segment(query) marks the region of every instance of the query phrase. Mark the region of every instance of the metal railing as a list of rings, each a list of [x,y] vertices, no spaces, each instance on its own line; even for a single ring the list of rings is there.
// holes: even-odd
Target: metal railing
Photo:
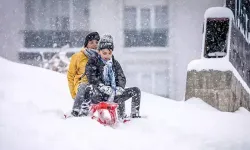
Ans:
[[[84,44],[85,37],[88,33],[89,31],[70,31],[50,30],[40,30],[36,31],[32,30],[25,30],[24,32],[23,30],[24,38],[24,47],[27,48],[60,48],[66,45],[69,45],[70,48],[78,47],[82,47]]]

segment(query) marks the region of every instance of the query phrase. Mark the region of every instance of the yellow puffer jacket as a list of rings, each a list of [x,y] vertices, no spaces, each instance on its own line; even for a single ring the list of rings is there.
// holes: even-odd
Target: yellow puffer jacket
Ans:
[[[88,61],[88,57],[87,57],[84,52],[85,50],[84,48],[79,52],[75,53],[71,58],[69,68],[67,74],[68,84],[72,98],[74,99],[77,93],[77,90],[80,83],[88,83],[87,77],[85,76],[81,78],[82,75],[84,74],[86,65]]]

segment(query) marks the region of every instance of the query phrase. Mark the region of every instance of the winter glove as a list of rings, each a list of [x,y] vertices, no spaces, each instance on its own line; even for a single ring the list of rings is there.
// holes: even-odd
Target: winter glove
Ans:
[[[111,95],[109,95],[108,102],[112,102],[110,103],[114,102],[115,92],[115,90],[113,90]]]
[[[117,87],[116,90],[116,94],[117,96],[122,95],[125,90],[121,87]]]
[[[103,84],[99,84],[98,89],[102,92],[108,95],[111,95],[112,93],[112,88],[110,86],[106,86]]]

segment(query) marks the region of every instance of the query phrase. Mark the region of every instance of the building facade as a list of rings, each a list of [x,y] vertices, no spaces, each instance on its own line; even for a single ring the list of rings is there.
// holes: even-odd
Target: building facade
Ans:
[[[69,52],[69,56],[80,49],[83,44],[86,34],[92,31],[97,31],[102,35],[107,33],[113,35],[115,48],[114,53],[115,57],[120,61],[126,75],[128,83],[127,86],[139,86],[143,91],[178,100],[184,99],[184,95],[186,80],[186,72],[188,63],[192,60],[200,57],[201,53],[203,17],[207,8],[217,6],[224,6],[225,0],[143,0],[105,0],[100,2],[99,0],[59,0],[55,1],[47,0],[11,0],[13,1],[2,0],[0,6],[1,15],[0,20],[1,25],[0,29],[0,56],[5,57],[11,60],[37,65],[41,59],[41,53],[48,57],[55,52],[60,51],[62,47],[67,47],[65,50]]]

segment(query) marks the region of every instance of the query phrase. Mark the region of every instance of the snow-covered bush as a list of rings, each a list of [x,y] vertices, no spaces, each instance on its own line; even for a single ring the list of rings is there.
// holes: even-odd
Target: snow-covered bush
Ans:
[[[70,61],[71,60],[67,57],[66,52],[59,52],[55,54],[52,58],[48,60],[44,60],[43,63],[43,68],[49,69],[57,72],[64,73],[64,74],[67,73],[68,68]]]
[[[42,53],[43,58],[43,62],[42,67],[48,69],[58,72],[66,74],[69,66],[70,60],[70,59],[67,55],[67,50],[65,50],[69,48],[69,45],[66,45],[64,46],[60,49],[61,50],[55,53],[57,54],[55,54],[49,59],[45,59],[44,53],[43,55]]]

